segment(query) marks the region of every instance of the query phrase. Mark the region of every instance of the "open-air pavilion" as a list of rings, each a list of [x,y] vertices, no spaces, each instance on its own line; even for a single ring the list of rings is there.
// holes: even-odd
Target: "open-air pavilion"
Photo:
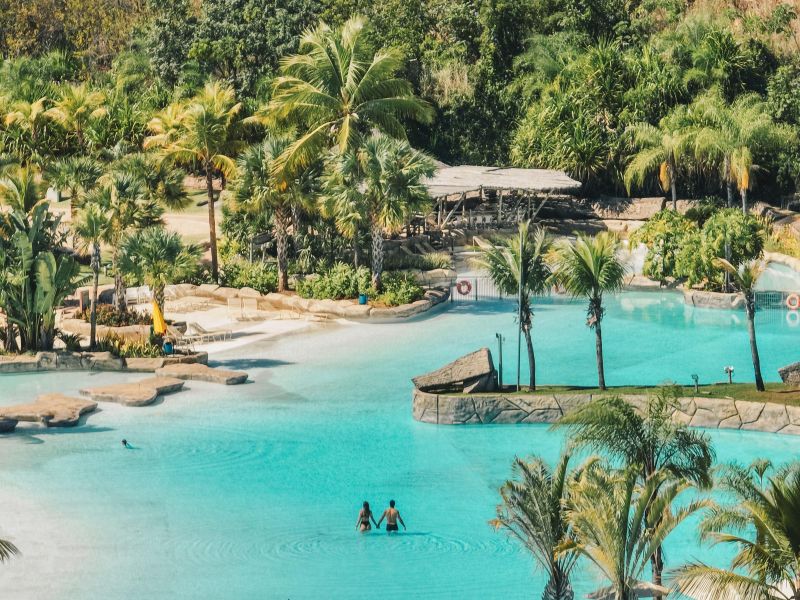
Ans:
[[[548,199],[573,197],[581,191],[581,183],[571,178],[564,171],[465,165],[452,167],[443,165],[424,183],[435,202],[434,211],[426,217],[426,226],[435,230],[452,229],[481,229],[514,226],[521,221],[535,218]]]

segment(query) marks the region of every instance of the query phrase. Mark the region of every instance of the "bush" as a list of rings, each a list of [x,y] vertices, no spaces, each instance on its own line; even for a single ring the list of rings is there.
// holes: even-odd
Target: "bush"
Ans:
[[[220,269],[220,281],[221,285],[235,288],[250,287],[264,294],[276,291],[277,287],[277,272],[270,264],[260,261],[252,263],[242,257],[236,256],[223,262]]]
[[[452,265],[450,254],[446,252],[436,252],[419,255],[408,255],[403,252],[386,257],[384,264],[385,270],[420,269],[418,270],[450,269]]]
[[[128,358],[156,358],[164,356],[163,348],[148,341],[127,341],[115,335],[110,335],[98,340],[96,346],[95,351],[108,352],[117,357]]]
[[[363,266],[356,269],[352,266],[344,263],[337,263],[328,271],[315,278],[297,282],[297,293],[303,298],[324,299],[354,299],[361,293],[367,293],[371,286],[371,277],[369,269]]]
[[[149,325],[152,319],[150,315],[133,311],[120,312],[113,305],[97,304],[96,311],[97,325],[116,327],[120,327],[134,325]],[[79,314],[79,317],[88,323],[91,319],[91,308],[87,308]]]
[[[410,303],[420,299],[424,296],[424,290],[417,282],[413,275],[406,273],[387,273],[383,279],[383,292],[375,299],[379,303],[388,306],[397,306]]]
[[[792,231],[789,227],[776,227],[766,242],[765,246],[765,250],[772,252],[777,252],[800,259],[800,240]]]
[[[70,333],[62,331],[58,331],[57,336],[64,344],[66,350],[73,352],[78,352],[82,351],[81,341],[82,337],[80,334]]]
[[[694,239],[699,232],[697,225],[687,218],[672,210],[663,210],[652,217],[639,229],[632,234],[630,241],[634,244],[642,243],[649,248],[644,262],[643,274],[649,278],[663,282],[668,278],[678,277],[677,261],[682,249],[688,246],[688,241]]]

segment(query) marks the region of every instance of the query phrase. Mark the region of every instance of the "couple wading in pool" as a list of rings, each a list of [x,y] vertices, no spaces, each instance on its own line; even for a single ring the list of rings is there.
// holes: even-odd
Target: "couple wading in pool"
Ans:
[[[364,532],[371,530],[371,525],[370,521],[375,524],[376,529],[380,529],[381,522],[386,518],[386,529],[387,533],[398,532],[398,522],[406,529],[405,523],[401,517],[399,512],[395,507],[395,501],[390,499],[389,506],[383,513],[379,520],[376,522],[368,502],[364,501],[362,509],[360,510],[356,527],[359,531]]]

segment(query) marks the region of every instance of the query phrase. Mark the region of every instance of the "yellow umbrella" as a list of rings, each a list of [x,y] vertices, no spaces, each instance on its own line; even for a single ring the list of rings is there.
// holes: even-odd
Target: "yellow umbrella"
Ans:
[[[153,308],[152,312],[153,324],[153,330],[155,334],[162,335],[167,332],[167,326],[165,320],[157,302],[153,301]]]

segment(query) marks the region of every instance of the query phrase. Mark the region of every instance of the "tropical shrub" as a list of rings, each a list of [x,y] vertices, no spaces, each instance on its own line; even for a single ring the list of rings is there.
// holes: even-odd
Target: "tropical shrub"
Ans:
[[[420,299],[424,296],[424,290],[417,282],[414,276],[409,273],[387,273],[383,280],[383,290],[381,294],[377,296],[376,301],[387,306],[397,306],[410,303]]]
[[[149,315],[135,311],[120,311],[112,305],[103,304],[97,306],[97,325],[116,327],[120,327],[136,325],[149,325],[152,319]],[[88,308],[78,314],[78,318],[82,319],[88,323],[91,319],[91,310]]]
[[[796,258],[800,258],[800,239],[794,234],[790,228],[786,227],[775,227],[769,238],[766,240],[764,249],[767,251],[785,254]]]
[[[387,271],[409,269],[429,270],[438,269],[450,269],[452,266],[452,260],[448,252],[434,252],[417,255],[418,254],[410,255],[401,252],[386,257],[384,261],[384,267]]]
[[[108,352],[117,357],[126,358],[155,358],[164,356],[163,349],[151,341],[126,340],[116,335],[112,334],[97,340],[96,350],[102,352]]]
[[[250,287],[262,293],[271,293],[277,290],[278,279],[276,269],[268,263],[261,261],[251,262],[241,256],[235,255],[222,261],[220,273],[220,283],[224,286],[237,288]],[[207,283],[211,279],[209,275]]]
[[[723,284],[723,272],[715,263],[716,259],[723,258],[736,265],[748,262],[761,256],[766,238],[765,222],[750,214],[744,214],[738,209],[731,208],[720,210],[708,219],[703,226],[700,238],[700,257],[709,287],[719,289]],[[686,252],[692,251],[687,245]]]
[[[297,292],[301,297],[319,299],[352,299],[363,293],[367,293],[371,288],[371,277],[369,269],[365,267],[354,268],[353,266],[343,263],[337,263],[328,271],[314,278],[309,278],[297,283]]]
[[[698,226],[685,217],[672,210],[663,210],[656,214],[631,236],[632,244],[643,243],[648,249],[643,268],[643,274],[652,279],[662,281],[676,276],[676,260],[682,249],[686,244],[687,237],[693,237],[698,231]]]
[[[82,337],[80,334],[70,333],[62,331],[58,331],[57,336],[64,344],[66,350],[76,352],[80,352],[82,349],[81,343]]]

